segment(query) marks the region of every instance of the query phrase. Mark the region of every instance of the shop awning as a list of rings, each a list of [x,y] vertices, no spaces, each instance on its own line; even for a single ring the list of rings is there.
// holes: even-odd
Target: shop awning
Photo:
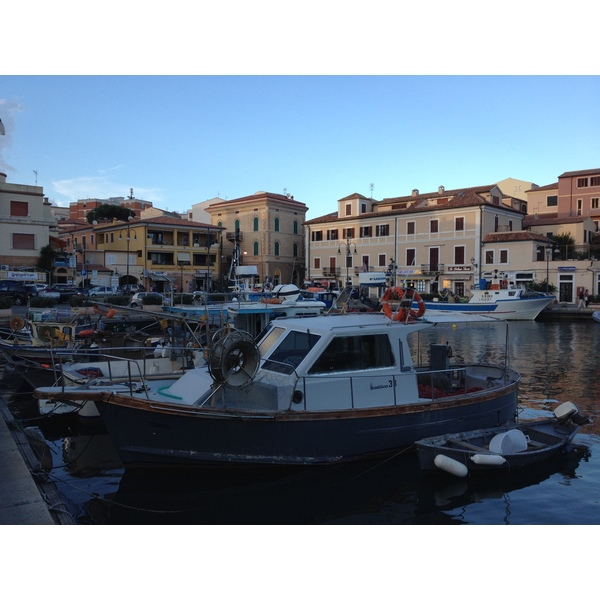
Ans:
[[[152,281],[156,281],[173,282],[175,278],[170,278],[167,276],[168,275],[155,273],[150,275],[152,276],[150,277]]]

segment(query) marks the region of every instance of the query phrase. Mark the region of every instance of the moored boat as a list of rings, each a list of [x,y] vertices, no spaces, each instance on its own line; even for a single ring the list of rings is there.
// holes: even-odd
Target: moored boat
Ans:
[[[421,468],[426,471],[445,472],[463,478],[468,475],[518,469],[534,465],[569,451],[574,438],[582,424],[590,422],[588,418],[580,414],[575,403],[568,402],[558,406],[554,411],[554,418],[520,422],[496,427],[430,437],[417,441],[416,446]]]
[[[266,332],[255,341],[248,333],[237,330],[224,331],[212,342],[207,366],[187,371],[181,377],[144,380],[142,388],[136,391],[122,388],[40,388],[33,395],[58,400],[83,398],[94,401],[124,463],[253,466],[330,464],[396,452],[428,434],[438,434],[495,426],[515,418],[520,375],[506,365],[451,364],[447,345],[431,345],[429,365],[414,364],[412,356],[420,332],[434,326],[435,322],[410,317],[396,321],[380,313],[355,313],[272,320]]]

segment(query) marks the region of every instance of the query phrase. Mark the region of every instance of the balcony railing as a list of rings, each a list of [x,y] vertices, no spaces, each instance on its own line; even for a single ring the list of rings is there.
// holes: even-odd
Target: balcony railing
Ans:
[[[322,276],[325,277],[339,277],[341,273],[341,268],[339,267],[333,268],[329,267],[327,268],[323,268],[322,272]]]
[[[445,264],[421,264],[421,271],[423,275],[430,276],[436,276],[441,274],[444,272]]]

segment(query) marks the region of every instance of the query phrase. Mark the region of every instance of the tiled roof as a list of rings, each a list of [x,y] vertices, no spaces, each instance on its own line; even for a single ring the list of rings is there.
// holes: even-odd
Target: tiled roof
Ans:
[[[532,192],[548,190],[553,189],[558,189],[558,182],[557,182],[555,183],[554,183],[542,186],[538,186],[538,187],[527,190],[525,191],[528,192]]]
[[[558,218],[557,213],[552,213],[540,215],[539,214],[527,215],[523,221],[523,227],[539,226],[574,223],[580,223],[590,218],[589,216],[584,216],[564,217]]]
[[[471,192],[471,191],[477,194],[485,193],[489,193],[492,188],[497,187],[497,183],[492,185],[480,186],[465,188],[461,188],[453,190],[445,190],[440,193],[439,191],[424,193],[425,194],[420,193],[413,196],[413,195],[383,199],[379,204],[394,204],[398,202],[403,202],[423,200],[432,198],[456,196],[462,193]]]
[[[207,209],[214,209],[222,205],[228,205],[232,203],[237,203],[250,202],[260,200],[274,200],[287,203],[291,203],[297,206],[306,206],[305,204],[294,199],[293,196],[289,196],[270,192],[258,191],[255,194],[239,198],[232,199],[214,203]]]
[[[500,232],[490,233],[486,235],[483,241],[485,243],[500,242],[504,243],[526,241],[546,241],[549,239],[545,235],[527,231],[514,231],[512,232]]]
[[[591,175],[595,174],[600,175],[600,167],[595,169],[582,170],[576,171],[566,172],[559,176],[559,180],[561,178],[579,176],[587,175]]]

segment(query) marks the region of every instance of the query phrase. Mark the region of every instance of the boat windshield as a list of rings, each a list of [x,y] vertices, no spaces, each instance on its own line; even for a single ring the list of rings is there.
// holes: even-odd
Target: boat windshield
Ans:
[[[291,330],[279,344],[275,350],[264,364],[262,368],[273,371],[287,373],[292,373],[318,341],[321,336],[308,332]],[[284,329],[275,327],[265,338],[260,345],[261,357],[266,353],[286,330]]]
[[[370,369],[394,367],[395,362],[389,338],[386,334],[369,335],[335,337],[326,349],[309,370],[308,374],[319,374],[337,372],[357,371]]]

